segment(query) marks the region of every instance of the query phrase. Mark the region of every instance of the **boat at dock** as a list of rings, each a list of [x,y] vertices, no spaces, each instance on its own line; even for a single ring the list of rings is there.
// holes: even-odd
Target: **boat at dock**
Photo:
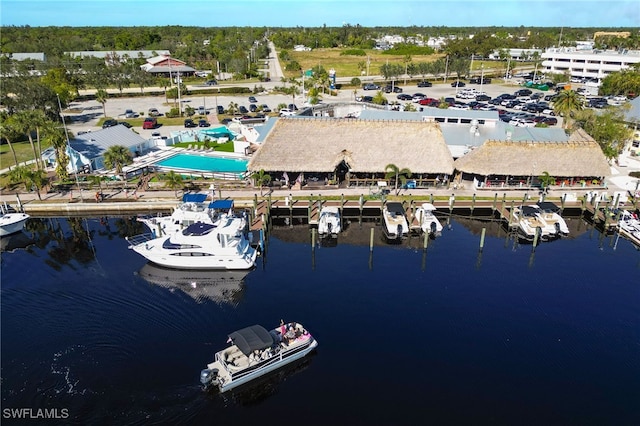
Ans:
[[[389,202],[384,205],[382,213],[383,223],[383,233],[388,240],[400,240],[409,236],[409,227],[404,208],[401,202]]]
[[[194,223],[200,222],[214,224],[222,215],[233,214],[234,204],[233,200],[222,200],[208,201],[206,194],[197,193],[195,194],[185,194],[181,203],[179,203],[170,215],[146,216],[137,217],[137,220],[145,224],[151,232],[158,236],[171,234],[181,230]]]
[[[281,325],[269,331],[259,325],[253,325],[231,333],[228,340],[231,345],[215,354],[214,361],[208,364],[206,368],[201,371],[200,378],[201,383],[205,389],[217,389],[224,392],[248,383],[304,357],[311,353],[319,344],[306,329],[299,323],[287,323],[281,322]]]
[[[435,215],[436,209],[434,205],[430,203],[423,203],[420,207],[416,208],[415,213],[415,217],[418,223],[419,228],[423,234],[428,234],[434,237],[440,236],[443,229],[443,227],[438,219]]]
[[[532,242],[537,238],[541,241],[547,241],[551,239],[551,235],[546,227],[546,224],[540,219],[539,214],[540,210],[537,206],[529,205],[524,205],[526,206],[514,207],[512,214],[512,224],[514,221],[517,228],[519,239],[526,241]]]
[[[22,231],[27,221],[30,217],[28,214],[20,212],[10,211],[9,207],[5,205],[0,207],[0,236],[8,236],[15,233]]]
[[[565,237],[569,235],[569,229],[564,219],[560,214],[560,208],[555,203],[547,201],[543,201],[538,203],[533,207],[538,209],[537,214],[540,220],[544,225],[544,230],[546,230],[550,237]]]
[[[318,224],[318,233],[321,238],[326,237],[336,237],[342,231],[340,212],[338,207],[330,206],[322,207],[319,215]]]
[[[164,236],[157,237],[153,234],[149,233],[127,238],[129,248],[155,264],[169,268],[184,269],[241,270],[251,269],[255,266],[257,251],[251,243],[246,218],[235,216],[227,216],[220,218],[215,224],[197,222],[180,231]]]
[[[618,221],[618,229],[621,235],[622,235],[631,241],[640,249],[640,220],[637,213],[632,212],[628,210],[622,210],[620,217]]]

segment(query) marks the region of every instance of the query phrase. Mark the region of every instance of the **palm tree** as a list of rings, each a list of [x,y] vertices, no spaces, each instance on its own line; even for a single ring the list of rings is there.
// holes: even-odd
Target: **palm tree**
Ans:
[[[67,142],[65,130],[64,129],[57,127],[46,129],[45,137],[50,141],[56,153],[56,174],[58,178],[63,181],[67,180],[69,177],[68,169],[69,161],[69,156],[67,153]]]
[[[404,186],[407,178],[411,177],[412,173],[408,168],[399,169],[399,167],[394,164],[389,164],[385,166],[385,179],[394,179],[395,183],[394,184],[394,188],[397,196],[399,192],[399,185],[398,187],[399,180],[402,184]]]
[[[538,178],[541,183],[542,189],[548,188],[549,186],[555,182],[555,178],[551,176],[550,175],[547,171],[544,171]]]
[[[25,187],[29,187],[35,189],[39,200],[42,200],[40,192],[42,188],[43,188],[48,184],[49,180],[44,170],[38,170],[29,170],[25,177]]]
[[[108,99],[108,95],[107,91],[103,89],[99,89],[96,93],[96,101],[103,105],[103,113],[106,118],[106,112],[106,106],[105,106]]]
[[[175,171],[171,171],[162,178],[165,182],[164,186],[173,190],[177,199],[178,196],[176,191],[184,186],[183,179],[181,175],[174,172]]]
[[[251,177],[254,181],[255,183],[254,184],[259,186],[260,188],[260,195],[262,196],[263,185],[271,181],[271,177],[270,175],[265,173],[266,172],[262,169],[258,171],[253,173],[252,173]]]
[[[18,163],[17,156],[14,148],[11,141],[17,139],[19,135],[16,124],[12,116],[8,115],[5,111],[0,111],[0,139],[4,139],[7,143],[12,154],[14,160],[14,164],[17,165]]]
[[[238,109],[238,104],[235,102],[230,102],[229,107],[228,105],[227,111],[229,115],[233,115],[237,113]]]
[[[32,120],[33,120],[35,116],[34,111],[26,110],[24,111],[19,111],[14,115],[16,128],[23,134],[27,135],[29,141],[31,146],[34,159],[37,168],[39,168],[39,164],[38,157],[31,131],[33,128]]]
[[[572,90],[564,90],[559,93],[554,101],[553,106],[555,113],[563,117],[564,120],[563,124],[563,128],[568,128],[569,121],[575,112],[583,110],[583,101],[581,95]]]
[[[111,168],[115,169],[117,175],[122,175],[124,166],[132,163],[132,157],[131,153],[128,148],[119,145],[115,145],[108,148],[104,155],[104,163],[107,168]],[[123,176],[123,180],[126,187],[126,178],[127,177]]]

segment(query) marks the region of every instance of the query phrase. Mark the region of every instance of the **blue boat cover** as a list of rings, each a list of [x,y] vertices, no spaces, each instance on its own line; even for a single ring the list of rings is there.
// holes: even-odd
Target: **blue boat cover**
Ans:
[[[232,209],[234,204],[233,200],[226,199],[224,200],[216,200],[210,203],[209,206],[210,209],[221,210],[228,210]]]
[[[191,202],[200,203],[205,201],[208,195],[207,194],[197,193],[188,193],[183,195],[183,197],[182,201],[185,202]]]

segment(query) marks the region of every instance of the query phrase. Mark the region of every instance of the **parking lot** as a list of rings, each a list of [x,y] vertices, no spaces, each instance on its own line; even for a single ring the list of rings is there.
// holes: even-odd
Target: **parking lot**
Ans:
[[[472,88],[485,93],[492,98],[504,93],[513,93],[521,87],[514,83],[505,83],[501,80],[494,79],[491,84],[473,84],[467,83],[465,87],[451,87],[451,82],[456,80],[449,79],[446,83],[439,81],[434,81],[432,87],[418,87],[416,83],[404,86],[401,81],[397,82],[403,94],[411,94],[422,93],[427,97],[437,99],[450,97],[455,99],[457,94],[466,89]],[[160,123],[164,114],[174,107],[174,102],[166,99],[162,96],[147,96],[145,97],[117,98],[109,98],[105,105],[107,116],[123,120],[128,109],[140,116],[146,117],[150,108],[158,109]],[[213,93],[209,95],[189,96],[181,96],[182,105],[188,105],[197,111],[201,106],[207,110],[206,119],[213,125],[217,124],[217,106],[223,106],[226,110],[231,102],[249,109],[250,105],[249,95],[218,95]],[[74,133],[99,129],[98,123],[100,119],[104,117],[102,105],[95,100],[71,103],[68,115],[75,119],[69,127]],[[302,106],[305,100],[300,94],[294,97],[288,95],[268,93],[254,94],[258,105],[265,104],[275,111],[279,104],[286,104],[295,103],[298,107]],[[356,96],[375,95],[375,91],[366,91],[361,88],[357,90],[350,89],[338,90],[336,96],[322,95],[322,103],[346,102],[355,101]],[[163,135],[168,135],[171,131],[184,128],[182,126],[162,126],[156,129],[143,129],[139,126],[135,126],[135,131],[145,138],[150,138],[153,132],[159,132]],[[397,99],[397,93],[384,93],[390,103],[397,102],[401,104],[409,103],[414,101]],[[544,92],[533,89],[533,93],[538,92],[545,94],[555,93],[552,91]],[[461,101],[468,102],[472,100],[457,98]],[[195,121],[201,117],[195,116]]]

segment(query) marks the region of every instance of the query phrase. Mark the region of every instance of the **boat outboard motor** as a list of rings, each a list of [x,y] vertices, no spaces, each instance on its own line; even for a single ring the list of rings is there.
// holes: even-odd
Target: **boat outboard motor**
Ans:
[[[560,224],[557,221],[555,224],[555,230],[557,235],[560,236],[561,234]]]
[[[437,226],[435,222],[431,222],[430,225],[430,230],[432,235],[435,235],[437,231]]]
[[[201,371],[200,378],[201,383],[205,386],[209,386],[211,384],[217,379],[218,373],[218,369],[213,368],[215,369],[204,369]]]
[[[327,225],[327,229],[329,234],[333,233],[332,232],[333,224],[330,222],[328,222]]]
[[[402,237],[402,226],[403,225],[399,224],[397,226],[397,239],[401,239]]]

